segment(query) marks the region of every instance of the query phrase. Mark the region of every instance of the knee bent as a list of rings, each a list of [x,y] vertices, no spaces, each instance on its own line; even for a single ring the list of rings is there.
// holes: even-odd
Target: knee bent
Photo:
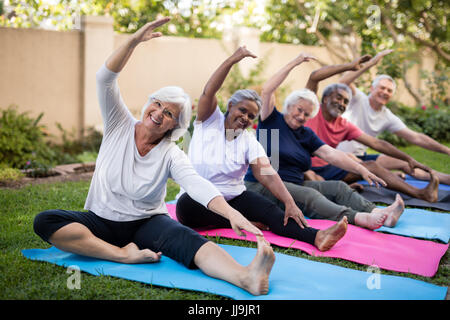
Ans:
[[[33,224],[33,228],[35,233],[39,234],[39,230],[40,232],[48,223],[49,218],[54,210],[49,210],[41,212],[35,216]]]
[[[46,210],[48,211],[39,212],[41,213],[37,214],[35,218],[34,217],[33,228],[34,232],[44,240],[48,242],[49,238],[51,234],[50,230],[53,230],[52,223],[56,222],[55,221],[55,217],[59,211],[60,210]]]

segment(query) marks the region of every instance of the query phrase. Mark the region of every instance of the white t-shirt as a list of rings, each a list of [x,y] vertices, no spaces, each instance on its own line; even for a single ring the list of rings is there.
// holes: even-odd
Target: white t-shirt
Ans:
[[[219,191],[209,182],[197,174],[184,152],[177,147],[175,143],[165,138],[146,155],[142,157],[138,152],[135,141],[135,125],[138,121],[131,114],[122,99],[117,82],[118,73],[111,72],[104,64],[97,73],[97,92],[104,125],[104,135],[96,163],[96,167],[85,204],[85,208],[106,219],[116,221],[132,221],[147,218],[154,214],[168,214],[165,202],[167,178],[171,178],[185,189],[191,197],[206,207],[210,200],[220,195]]]
[[[206,121],[201,122],[197,121],[194,122],[194,132],[189,147],[188,156],[193,166],[200,175],[214,184],[214,185],[222,194],[227,201],[239,195],[246,190],[244,182],[244,177],[250,164],[258,158],[263,157],[267,157],[265,150],[257,140],[254,134],[244,129],[241,134],[231,141],[226,140],[225,135],[225,117],[218,107]]]
[[[384,105],[379,112],[370,107],[369,97],[357,88],[355,94],[352,98],[346,110],[342,116],[355,125],[368,135],[375,137],[384,131],[394,133],[407,127],[405,124]],[[356,141],[342,141],[337,147],[337,149],[357,155],[363,155],[368,147]]]

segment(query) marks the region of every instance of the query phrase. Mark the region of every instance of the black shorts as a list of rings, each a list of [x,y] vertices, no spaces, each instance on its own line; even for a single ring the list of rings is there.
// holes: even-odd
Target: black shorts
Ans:
[[[126,222],[118,222],[105,219],[98,216],[92,211],[84,212],[80,212],[61,210],[48,210],[37,215],[34,220],[34,232],[44,240],[48,242],[53,233],[65,225],[76,222],[85,226],[97,237],[109,243],[119,247],[125,246],[131,242],[135,243],[140,249],[149,249],[155,252],[162,252],[162,254],[184,265],[189,268],[196,268],[193,260],[196,253],[201,246],[209,240],[200,235],[195,231],[185,226],[174,220],[165,214],[158,214],[146,219]]]

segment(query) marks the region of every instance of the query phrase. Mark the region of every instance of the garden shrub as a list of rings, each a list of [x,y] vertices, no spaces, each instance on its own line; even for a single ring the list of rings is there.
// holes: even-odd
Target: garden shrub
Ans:
[[[44,126],[39,124],[43,114],[42,112],[36,119],[29,116],[28,112],[20,113],[17,110],[17,106],[13,105],[1,111],[0,122],[0,162],[8,167],[22,169],[26,167],[27,163],[33,161],[47,165],[51,165],[54,153],[45,141]]]
[[[62,140],[62,142],[58,144],[53,144],[52,147],[58,150],[63,154],[72,156],[73,158],[70,162],[76,162],[77,155],[87,152],[98,153],[103,137],[102,133],[96,130],[92,127],[88,128],[81,133],[81,137],[78,137],[75,130],[69,131],[62,127],[61,123],[56,123],[57,128],[59,129]]]
[[[450,141],[450,107],[441,107],[437,106],[429,107],[424,106],[420,107],[408,107],[401,104],[392,102],[388,105],[392,112],[396,115],[411,129],[425,134],[438,141],[445,142]],[[381,139],[386,140],[395,145],[400,146],[404,146],[409,145],[407,141],[396,136],[396,135],[387,132],[383,132],[379,137]]]
[[[0,168],[0,184],[5,183],[7,183],[13,181],[18,181],[25,176],[19,169],[4,167],[5,168]]]
[[[60,143],[50,142],[45,132],[45,126],[38,124],[42,118],[43,112],[36,118],[31,117],[28,112],[18,113],[17,106],[13,105],[1,111],[0,122],[0,168],[8,167],[20,169],[24,169],[28,176],[36,177],[49,175],[51,168],[58,164],[64,164],[89,161],[95,161],[102,139],[102,134],[92,128],[86,130],[87,135],[83,134],[81,138],[77,138],[75,133],[64,130],[60,124],[56,124],[61,132],[62,142]]]

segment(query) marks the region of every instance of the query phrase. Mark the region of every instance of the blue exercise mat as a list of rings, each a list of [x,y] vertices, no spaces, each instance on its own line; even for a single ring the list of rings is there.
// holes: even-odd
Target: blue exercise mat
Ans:
[[[375,231],[417,238],[433,240],[439,240],[444,243],[448,243],[450,238],[450,213],[444,213],[434,212],[422,209],[412,208],[406,208],[394,228],[384,227],[384,226],[376,230]]]
[[[418,188],[424,188],[428,185],[429,181],[419,180],[409,175],[406,175],[405,180],[405,181],[414,186]],[[439,190],[441,190],[450,191],[450,185],[443,184],[439,184]]]
[[[425,188],[429,183],[429,181],[419,180],[409,175],[406,175],[404,181],[413,186],[420,189]],[[450,185],[443,184],[439,184],[439,190],[450,191]],[[364,180],[360,180],[362,181],[359,181],[357,182],[364,185],[368,185],[368,182]]]
[[[182,265],[164,256],[160,262],[151,264],[123,264],[95,259],[64,252],[52,247],[48,249],[31,249],[22,251],[23,255],[28,259],[50,262],[64,267],[77,266],[83,271],[95,275],[106,275],[159,286],[212,293],[238,300],[342,300],[442,300],[446,297],[447,288],[408,278],[355,270],[276,253],[276,260],[269,279],[269,295],[254,296],[239,288],[224,281],[208,277],[199,270],[189,270]],[[248,265],[256,253],[256,249],[226,245],[220,245],[241,264]]]

